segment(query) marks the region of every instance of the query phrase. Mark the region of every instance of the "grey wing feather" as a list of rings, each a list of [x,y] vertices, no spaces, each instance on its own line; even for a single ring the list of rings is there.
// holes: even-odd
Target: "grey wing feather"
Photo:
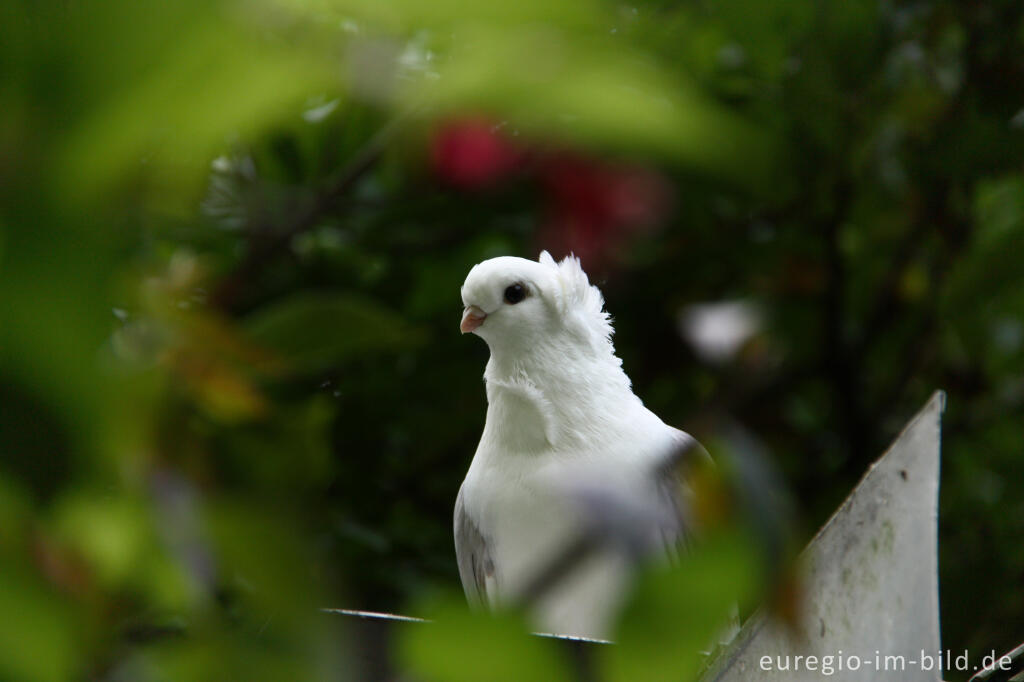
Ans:
[[[693,462],[700,460],[710,461],[710,456],[704,447],[688,433],[673,429],[673,444],[664,461],[656,473],[660,502],[668,512],[662,515],[663,520],[660,532],[665,551],[673,562],[686,552],[695,532],[692,508],[692,491],[686,479],[686,474]]]
[[[487,606],[490,602],[487,592],[487,583],[489,578],[493,578],[494,566],[487,542],[475,523],[465,511],[461,487],[456,502],[454,514],[454,534],[456,555],[461,581],[468,601],[472,607]]]

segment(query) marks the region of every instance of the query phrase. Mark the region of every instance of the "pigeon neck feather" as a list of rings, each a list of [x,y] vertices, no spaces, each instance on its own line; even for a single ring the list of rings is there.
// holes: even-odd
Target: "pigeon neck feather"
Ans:
[[[581,335],[569,326],[563,332],[546,339],[544,343],[529,349],[493,348],[484,376],[487,385],[488,407],[488,425],[502,424],[502,429],[491,434],[514,450],[527,451],[573,448],[622,419],[631,406],[642,404],[632,392],[630,382],[607,336]]]

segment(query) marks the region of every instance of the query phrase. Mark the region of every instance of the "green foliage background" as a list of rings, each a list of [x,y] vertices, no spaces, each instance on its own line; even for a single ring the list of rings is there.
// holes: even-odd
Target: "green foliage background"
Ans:
[[[351,676],[354,642],[319,606],[404,610],[420,595],[456,585],[449,512],[483,420],[483,343],[457,335],[460,283],[471,265],[499,253],[536,257],[548,208],[538,183],[515,174],[484,190],[459,191],[432,173],[429,150],[438,122],[482,114],[537,148],[568,149],[588,160],[657,170],[670,184],[674,209],[658,230],[627,232],[590,268],[617,322],[617,347],[639,395],[667,421],[692,430],[728,414],[764,441],[794,492],[805,537],[821,523],[934,387],[950,392],[945,422],[940,529],[943,648],[1004,651],[1024,637],[1024,506],[1020,416],[1024,393],[1024,100],[1024,11],[1018,2],[740,0],[618,3],[587,0],[479,4],[356,0],[262,0],[250,2],[14,1],[0,4],[0,465],[0,678],[15,680],[112,679],[326,679]],[[704,363],[679,336],[677,316],[688,303],[737,298],[755,301],[766,312],[764,327],[729,364]],[[448,679],[439,642],[408,642],[402,663],[432,678]],[[700,628],[653,607],[632,617],[640,633],[645,615],[681,641],[703,642]],[[507,665],[558,672],[543,644],[531,641],[504,653]],[[605,669],[628,680],[631,668],[629,647]],[[669,660],[659,669],[686,676],[694,663]],[[744,560],[727,552],[721,567]]]

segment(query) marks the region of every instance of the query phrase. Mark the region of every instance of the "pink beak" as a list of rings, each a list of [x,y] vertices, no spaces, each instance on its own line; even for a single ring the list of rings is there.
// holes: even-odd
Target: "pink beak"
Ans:
[[[471,305],[465,308],[460,327],[461,333],[465,334],[473,331],[479,327],[483,323],[487,316],[483,310],[476,306]]]

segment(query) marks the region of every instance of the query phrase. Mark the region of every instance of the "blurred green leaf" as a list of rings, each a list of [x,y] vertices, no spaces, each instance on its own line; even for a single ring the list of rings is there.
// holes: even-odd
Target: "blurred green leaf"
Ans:
[[[152,550],[152,526],[147,509],[138,501],[125,496],[114,497],[77,491],[58,506],[56,525],[62,538],[84,555],[101,580],[113,584],[121,583],[136,570],[146,554]]]
[[[461,595],[449,594],[438,598],[433,604],[423,605],[423,613],[427,613],[434,622],[427,626],[406,628],[399,642],[399,659],[404,669],[426,682],[476,682],[480,680],[518,682],[522,680],[571,680],[564,652],[557,651],[558,642],[528,633],[521,619],[512,613],[494,614],[470,613]]]
[[[440,64],[438,81],[429,80],[411,94],[412,101],[427,102],[442,112],[485,109],[538,137],[566,140],[586,146],[596,145],[620,152],[667,155],[705,169],[743,174],[759,168],[767,170],[768,159],[765,141],[735,115],[715,105],[685,79],[668,76],[651,57],[613,40],[589,36],[582,38],[548,27],[532,27],[518,31],[496,26],[477,26],[465,29],[448,60]],[[743,165],[737,164],[739,150],[743,151]]]
[[[311,582],[312,562],[304,534],[294,527],[287,508],[274,512],[269,503],[261,504],[240,500],[225,500],[208,508],[206,518],[218,555],[216,559],[227,586],[238,594],[240,608],[246,620],[261,622],[271,617],[287,630],[303,629],[315,617],[321,585]]]
[[[76,579],[80,582],[95,577],[101,588],[119,593],[142,592],[150,597],[156,609],[180,609],[197,602],[199,586],[171,552],[166,543],[171,534],[161,531],[159,525],[169,521],[159,518],[146,502],[128,494],[112,495],[90,490],[77,490],[70,493],[57,503],[53,520],[54,537],[61,549],[70,553],[59,561],[85,560],[83,567],[68,566],[67,571],[88,571],[82,577],[69,574],[69,580]]]
[[[1019,232],[1024,226],[1024,176],[1015,173],[1001,178],[986,180],[979,183],[976,190],[974,211],[978,227],[978,233],[976,244],[979,248],[988,248],[1017,238]]]
[[[29,495],[16,482],[5,475],[0,474],[0,554],[20,546],[24,539],[23,535],[27,530],[25,526],[32,510]]]
[[[196,3],[189,11],[175,12],[171,23],[153,27],[160,35],[157,40],[143,44],[133,41],[108,45],[121,52],[106,59],[143,59],[151,66],[140,73],[129,73],[110,98],[85,113],[82,123],[72,132],[62,158],[65,174],[61,179],[65,191],[76,197],[86,197],[111,187],[126,171],[141,170],[162,190],[156,197],[164,207],[174,206],[168,199],[176,192],[184,191],[194,198],[210,159],[231,140],[248,136],[281,118],[286,112],[297,113],[300,103],[313,92],[337,85],[337,76],[326,62],[294,46],[260,37],[259,17],[247,16],[227,2],[204,6]],[[103,30],[86,36],[94,40],[104,40]],[[131,52],[132,48],[145,51],[142,55]],[[151,53],[154,44],[163,52]]]
[[[237,470],[243,472],[246,481],[264,488],[268,494],[280,495],[286,491],[315,487],[329,481],[335,469],[330,440],[330,428],[336,418],[337,408],[332,396],[317,394],[305,403],[278,407],[272,419],[262,420],[242,426],[224,434],[223,449]],[[288,457],[289,467],[281,467],[282,457]]]
[[[350,360],[360,354],[386,352],[415,347],[423,341],[423,334],[397,315],[371,299],[346,293],[302,292],[274,302],[248,316],[243,323],[252,340],[279,354],[297,371],[312,372],[325,369]]]
[[[268,627],[265,638],[236,633],[208,624],[204,626],[191,631],[186,640],[162,643],[127,661],[123,671],[127,678],[140,681],[187,680],[198,682],[221,682],[225,680],[251,680],[255,682],[278,682],[282,680],[309,681],[340,679],[339,670],[328,667],[329,657],[321,655],[316,642],[281,642]]]
[[[653,570],[640,582],[625,611],[619,626],[615,646],[600,649],[600,658],[610,679],[625,682],[636,680],[694,680],[704,661],[703,653],[716,645],[720,634],[727,630],[731,611],[737,603],[751,599],[760,583],[756,550],[749,538],[737,533],[721,533],[703,541],[676,566],[668,570]]]
[[[0,620],[0,678],[30,682],[61,682],[73,678],[80,654],[75,629],[79,619],[66,604],[21,567],[9,562],[6,556],[0,555],[0,613],[5,614]]]
[[[414,0],[398,0],[386,3],[373,2],[373,0],[274,0],[280,6],[305,14],[342,20],[366,21],[371,27],[380,26],[392,30],[445,29],[454,24],[477,23],[510,26],[548,23],[577,28],[601,28],[610,15],[607,8],[593,0],[564,0],[560,2],[544,2],[540,0],[525,0],[513,3],[489,3],[473,7],[473,12],[467,12],[465,4],[455,0],[442,0],[425,4]]]

